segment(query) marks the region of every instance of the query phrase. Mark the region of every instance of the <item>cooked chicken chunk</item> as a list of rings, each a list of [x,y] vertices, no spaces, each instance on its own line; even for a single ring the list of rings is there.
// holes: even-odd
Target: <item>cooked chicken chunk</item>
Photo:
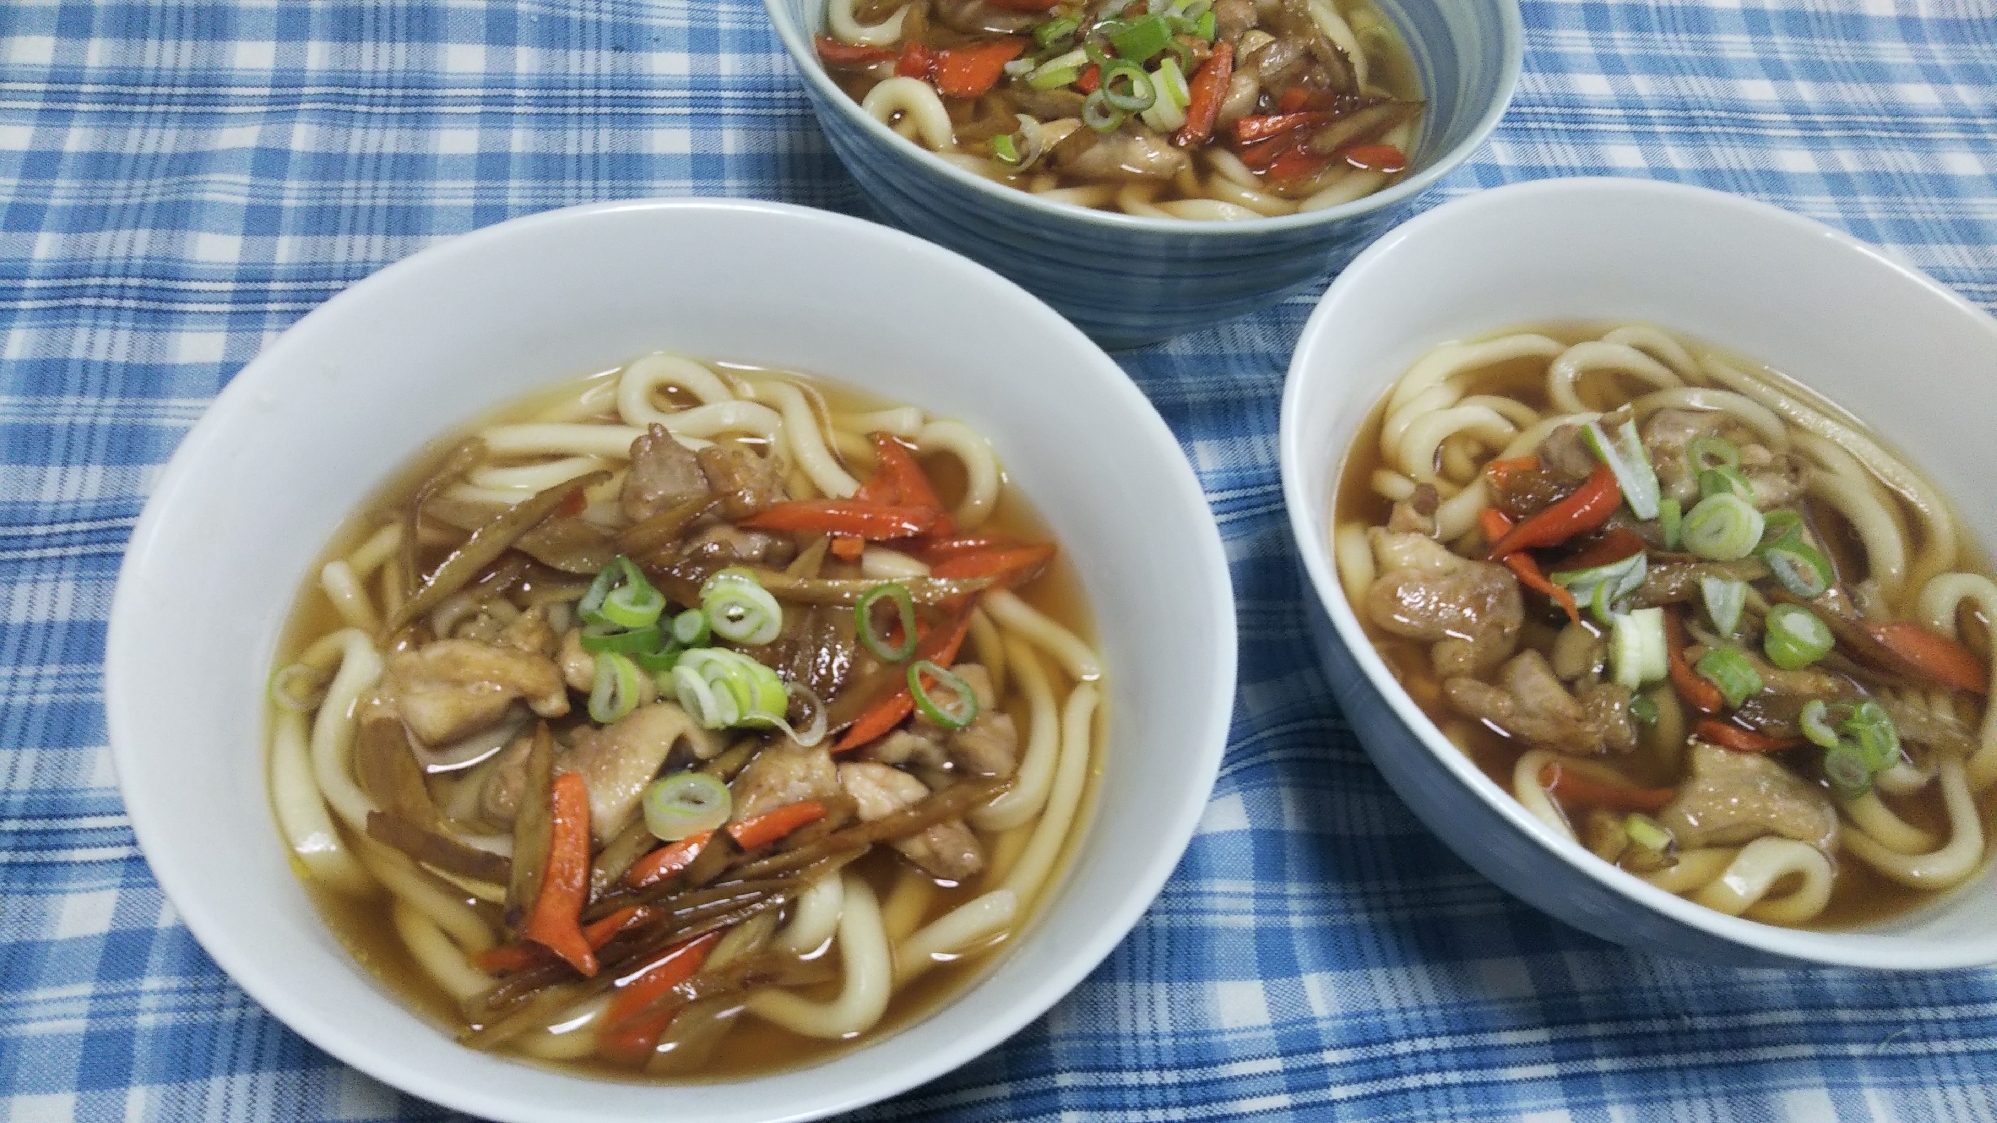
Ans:
[[[1596,685],[1585,703],[1567,692],[1541,655],[1528,649],[1503,666],[1496,685],[1466,677],[1449,678],[1445,683],[1445,694],[1456,710],[1487,723],[1528,744],[1573,755],[1595,755],[1612,748],[1622,752],[1636,743],[1627,712],[1628,694],[1619,687]]]
[[[960,818],[936,824],[919,834],[894,841],[895,848],[930,875],[947,880],[961,881],[978,873],[985,867],[981,843]],[[930,789],[917,778],[885,764],[862,761],[838,765],[838,780],[848,795],[854,798],[861,821],[875,821],[918,802],[930,795]]]
[[[1826,793],[1761,754],[1737,752],[1694,741],[1690,748],[1691,780],[1682,787],[1678,795],[1657,817],[1684,847],[1739,845],[1770,834],[1808,843],[1828,852],[1834,847],[1838,822],[1837,810]]]
[[[712,491],[726,496],[722,511],[730,521],[746,518],[787,496],[775,457],[759,455],[738,445],[718,444],[697,451],[696,457]]]
[[[787,804],[836,796],[840,790],[839,776],[826,747],[806,748],[786,740],[765,749],[757,754],[734,781],[732,821],[740,821]]]
[[[515,699],[524,699],[541,717],[561,716],[569,711],[568,697],[555,664],[545,657],[516,649],[468,640],[446,639],[391,656],[376,695],[384,705],[393,707],[417,739],[431,746],[447,744],[497,723]]]
[[[713,734],[697,725],[677,704],[661,702],[642,706],[614,724],[579,733],[570,748],[557,759],[557,770],[581,773],[590,792],[592,830],[600,844],[608,841],[628,825],[645,790],[679,744],[685,741],[694,759],[708,759],[719,753],[723,747]]]
[[[861,749],[858,754],[860,759],[889,765],[913,764],[922,767],[939,769],[949,765],[950,759],[942,744],[931,737],[904,730],[897,730]]]
[[[636,523],[691,499],[708,494],[710,490],[709,482],[695,453],[682,444],[661,425],[655,423],[632,443],[631,466],[620,495],[621,511],[629,521]]]
[[[1432,655],[1438,674],[1446,678],[1479,673],[1507,657],[1514,648],[1524,617],[1523,601],[1515,577],[1502,566],[1460,558],[1424,535],[1373,529],[1371,538],[1381,574],[1368,592],[1364,609],[1375,625],[1393,634],[1434,643]]]
[[[499,636],[499,643],[529,653],[546,657],[554,655],[559,647],[558,638],[549,622],[547,605],[535,605],[522,613],[503,628]]]
[[[1190,157],[1155,134],[1126,126],[1110,133],[1099,133],[1091,129],[1077,129],[1052,150],[1050,157],[1056,169],[1066,174],[1092,181],[1111,182],[1171,179],[1190,166]]]

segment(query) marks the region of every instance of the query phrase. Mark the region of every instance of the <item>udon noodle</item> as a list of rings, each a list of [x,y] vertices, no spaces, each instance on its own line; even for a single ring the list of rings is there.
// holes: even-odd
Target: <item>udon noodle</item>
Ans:
[[[1442,345],[1421,357],[1394,385],[1344,466],[1332,543],[1342,586],[1385,660],[1438,727],[1547,827],[1658,886],[1720,911],[1781,925],[1834,926],[1873,920],[1967,882],[1983,864],[1997,768],[1997,711],[1988,706],[1997,586],[1947,502],[1923,474],[1848,415],[1786,377],[1650,325],[1543,329]]]
[[[1022,926],[1053,880],[1084,816],[1098,733],[1102,671],[1072,577],[974,427],[804,377],[657,354],[516,405],[417,464],[347,526],[300,597],[271,688],[270,795],[297,868],[356,955],[471,1047],[609,1072],[727,1077],[804,1064],[943,1001]]]

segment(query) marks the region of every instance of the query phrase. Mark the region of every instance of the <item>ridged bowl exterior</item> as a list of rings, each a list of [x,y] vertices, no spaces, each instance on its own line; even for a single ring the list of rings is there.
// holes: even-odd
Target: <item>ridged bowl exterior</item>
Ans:
[[[1191,222],[1114,214],[1045,201],[956,168],[874,120],[829,79],[810,45],[823,26],[823,0],[765,0],[776,30],[800,70],[819,121],[833,149],[887,221],[978,261],[1039,296],[1104,346],[1130,348],[1255,311],[1347,264],[1359,251],[1407,214],[1414,199],[1468,156],[1494,127],[1516,85],[1523,50],[1517,0],[1382,0],[1381,7],[1408,39],[1428,106],[1413,156],[1416,172],[1372,197],[1306,214],[1239,222]]]

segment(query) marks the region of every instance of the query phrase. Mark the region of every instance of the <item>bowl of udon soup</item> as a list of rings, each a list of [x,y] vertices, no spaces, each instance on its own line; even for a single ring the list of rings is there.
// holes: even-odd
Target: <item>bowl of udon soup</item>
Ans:
[[[1135,0],[768,0],[767,6],[833,148],[887,220],[989,265],[1036,293],[1106,346],[1146,344],[1251,311],[1342,265],[1483,141],[1508,102],[1520,66],[1522,31],[1513,0]]]
[[[1938,284],[1839,232],[1763,204],[1700,189],[1636,181],[1566,180],[1505,188],[1441,207],[1387,237],[1336,281],[1306,327],[1288,376],[1281,433],[1285,491],[1314,610],[1314,636],[1336,694],[1377,765],[1403,800],[1469,863],[1527,902],[1607,940],[1719,962],[1937,968],[1997,962],[1997,890],[1988,856],[1997,794],[1997,713],[1990,708],[1993,512],[1997,512],[1982,423],[1997,407],[1997,323]]]
[[[1235,655],[1227,568],[1198,483],[1166,426],[1115,364],[1043,304],[976,264],[873,223],[782,205],[685,201],[598,205],[525,218],[442,244],[361,282],[291,328],[233,381],[173,458],[134,536],[112,615],[107,694],[112,744],[133,826],[161,883],[203,946],[262,1004],[333,1055],[409,1092],[485,1118],[796,1120],[855,1107],[929,1079],[997,1044],[1058,1000],[1129,931],[1171,870],[1206,800],[1226,735]],[[963,348],[995,314],[1016,327],[1008,349]]]

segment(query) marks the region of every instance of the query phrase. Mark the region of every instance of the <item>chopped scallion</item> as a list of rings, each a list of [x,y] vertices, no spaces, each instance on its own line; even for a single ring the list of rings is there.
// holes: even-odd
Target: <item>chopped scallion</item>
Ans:
[[[1685,454],[1687,463],[1695,474],[1718,467],[1738,468],[1741,461],[1739,449],[1729,440],[1715,435],[1704,435],[1694,438],[1687,446]]]
[[[1834,577],[1829,560],[1823,553],[1793,535],[1762,549],[1761,555],[1778,582],[1793,595],[1812,600],[1828,591]]]
[[[1683,513],[1681,501],[1675,496],[1666,496],[1660,499],[1659,512],[1660,528],[1662,533],[1665,549],[1675,551],[1682,547],[1682,533]]]
[[[683,771],[655,780],[645,790],[641,801],[646,827],[657,839],[675,841],[701,832],[717,829],[728,821],[732,807],[732,795],[726,784],[717,777],[698,771]]]
[[[1668,675],[1669,667],[1664,617],[1662,608],[1647,608],[1612,617],[1609,651],[1614,681],[1633,691],[1649,683],[1663,680]]]
[[[978,715],[978,702],[975,693],[964,679],[930,660],[919,660],[908,667],[907,680],[916,709],[929,720],[947,729],[958,729],[969,725]],[[947,697],[939,698],[924,679],[932,680],[947,693]]]
[[[1836,641],[1828,625],[1808,609],[1798,605],[1784,603],[1771,608],[1765,621],[1764,651],[1770,661],[1784,670],[1795,670],[1810,665],[1828,654]]]
[[[1736,494],[1725,493],[1704,497],[1685,517],[1683,527],[1683,545],[1686,550],[1708,560],[1729,561],[1742,559],[1751,554],[1761,538],[1764,524],[1761,514],[1748,502]]]
[[[1710,576],[1701,576],[1700,587],[1706,611],[1718,634],[1724,638],[1731,638],[1736,631],[1744,608],[1748,589],[1746,581]]]
[[[1000,134],[991,138],[991,146],[994,157],[1000,162],[1007,165],[1017,165],[1020,161],[1020,156],[1011,134]]]
[[[1646,520],[1658,517],[1660,497],[1659,483],[1637,431],[1635,420],[1626,420],[1612,435],[1604,431],[1598,422],[1590,421],[1583,429],[1583,438],[1595,456],[1611,469],[1633,513],[1640,519]]]
[[[877,657],[888,662],[900,662],[912,656],[918,642],[912,595],[903,584],[888,582],[875,587],[863,594],[855,608],[857,634],[863,645]],[[902,639],[899,644],[890,644],[885,633],[877,622],[874,610],[885,599],[895,608]]]
[[[1764,685],[1759,674],[1744,654],[1733,647],[1719,646],[1705,653],[1695,665],[1695,672],[1718,687],[1730,707],[1739,707],[1748,698],[1761,692]]]
[[[1659,854],[1669,850],[1675,840],[1669,830],[1650,816],[1639,813],[1632,813],[1626,819],[1624,825],[1625,832],[1629,839],[1645,849]]]
[[[755,646],[768,645],[780,635],[783,621],[781,608],[773,595],[764,589],[748,569],[731,567],[717,572],[704,583],[701,589],[702,611],[714,633],[731,642]]]
[[[593,656],[594,674],[588,709],[589,717],[598,724],[611,724],[623,718],[636,708],[641,687],[638,669],[629,657],[613,652],[602,652]]]

